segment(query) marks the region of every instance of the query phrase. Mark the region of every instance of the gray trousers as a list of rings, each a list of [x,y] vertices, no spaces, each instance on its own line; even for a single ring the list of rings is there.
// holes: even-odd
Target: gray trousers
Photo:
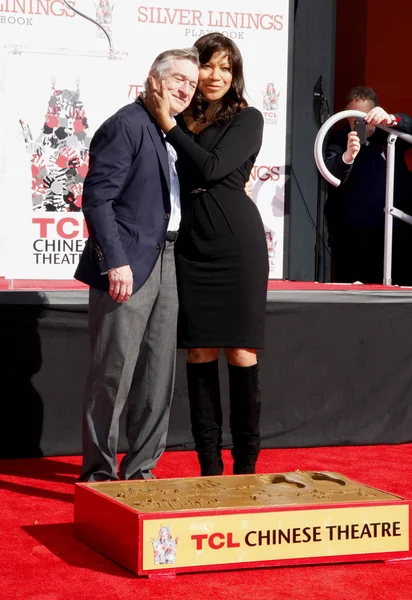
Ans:
[[[147,471],[155,467],[157,460],[165,449],[175,371],[177,312],[178,308],[174,254],[174,243],[167,242],[148,280],[126,303],[117,303],[107,293],[91,288],[89,296],[89,327],[91,347],[91,362],[86,384],[83,420],[83,463],[81,481],[98,481],[118,478],[116,457],[119,431],[119,418],[126,404],[126,432],[129,448],[120,465],[120,479],[142,478]]]

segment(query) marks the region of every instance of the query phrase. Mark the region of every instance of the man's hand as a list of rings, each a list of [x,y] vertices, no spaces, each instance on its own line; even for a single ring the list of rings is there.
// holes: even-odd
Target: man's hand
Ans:
[[[126,302],[129,300],[133,290],[133,274],[129,265],[119,267],[108,270],[109,286],[109,294],[113,299],[119,303]]]
[[[349,164],[354,161],[360,150],[361,145],[360,144],[360,139],[355,131],[351,131],[348,135],[347,149],[343,155],[343,161]]]
[[[378,106],[372,109],[364,118],[365,122],[371,125],[375,125],[383,124],[381,125],[391,126],[395,122],[396,125],[396,119],[394,115],[388,114],[382,107]]]

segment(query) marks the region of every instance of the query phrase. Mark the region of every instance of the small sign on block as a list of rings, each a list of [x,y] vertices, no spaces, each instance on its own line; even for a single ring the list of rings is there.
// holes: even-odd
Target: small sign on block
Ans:
[[[144,575],[257,567],[381,560],[411,559],[410,541],[411,537],[410,502],[400,497],[363,485],[335,472],[296,472],[290,473],[94,483],[76,483],[74,530],[77,538],[137,574]]]

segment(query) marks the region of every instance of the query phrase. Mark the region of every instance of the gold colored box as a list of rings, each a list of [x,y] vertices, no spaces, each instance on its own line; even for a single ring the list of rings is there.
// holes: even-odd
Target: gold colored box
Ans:
[[[290,473],[94,483],[76,483],[75,498],[75,535],[90,546],[140,575],[283,565],[403,559],[411,558],[410,542],[411,536],[410,502],[398,496],[352,481],[339,473],[294,471]]]

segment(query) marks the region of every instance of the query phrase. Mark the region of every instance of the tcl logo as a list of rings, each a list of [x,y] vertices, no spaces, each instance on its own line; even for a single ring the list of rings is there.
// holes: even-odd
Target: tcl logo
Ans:
[[[240,543],[234,541],[233,536],[234,534],[230,532],[226,534],[218,532],[215,532],[209,535],[207,534],[200,534],[192,535],[190,538],[196,542],[196,550],[201,550],[204,548],[204,544],[208,546],[213,550],[217,550],[221,549],[225,547],[230,548],[240,547]]]
[[[46,238],[52,236],[57,236],[64,239],[71,239],[81,236],[79,237],[88,238],[88,233],[86,223],[83,219],[79,221],[79,220],[73,217],[64,217],[60,219],[56,219],[52,217],[37,217],[32,219],[32,223],[39,226],[39,238]]]

